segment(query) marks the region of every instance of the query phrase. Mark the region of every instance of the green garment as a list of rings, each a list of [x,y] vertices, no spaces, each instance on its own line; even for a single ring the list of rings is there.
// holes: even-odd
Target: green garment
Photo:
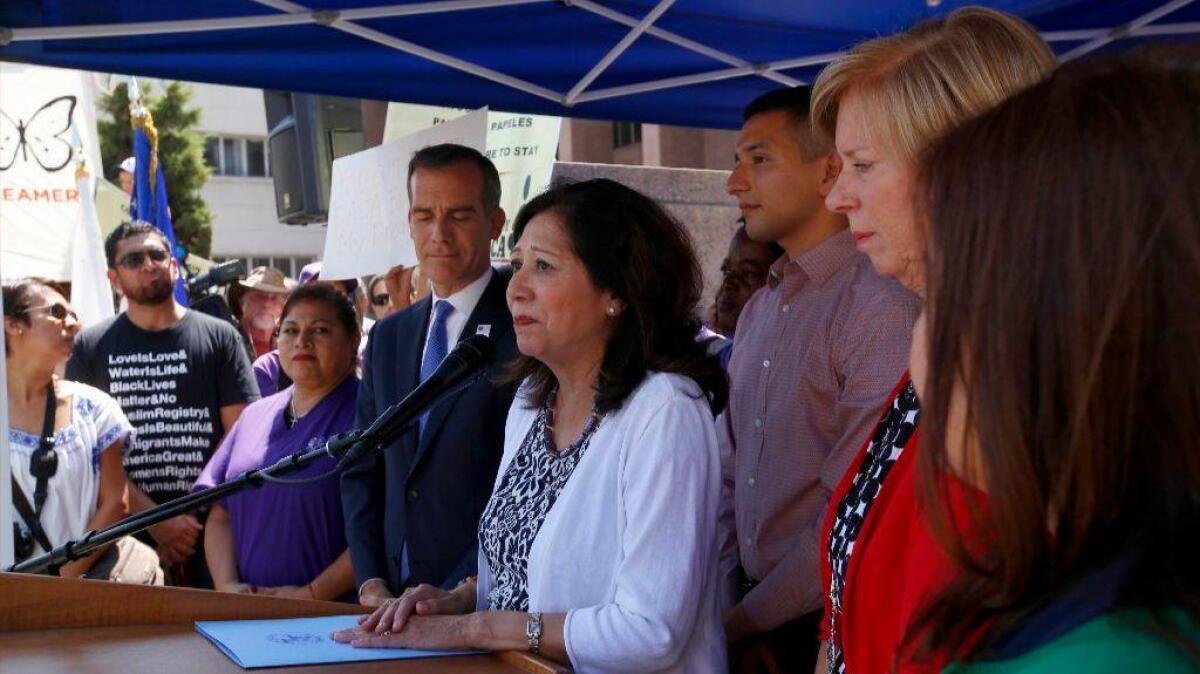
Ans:
[[[1123,611],[1097,617],[1061,637],[1013,659],[949,664],[942,674],[1134,674],[1138,673],[1173,674],[1194,674],[1200,671],[1200,661],[1191,659],[1182,647],[1160,632],[1141,627],[1148,618],[1145,611]],[[1188,618],[1181,609],[1168,613],[1176,630],[1190,640],[1193,648],[1200,649],[1200,624]]]

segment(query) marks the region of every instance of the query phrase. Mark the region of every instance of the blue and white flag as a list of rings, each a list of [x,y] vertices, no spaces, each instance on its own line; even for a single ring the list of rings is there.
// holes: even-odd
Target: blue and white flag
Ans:
[[[142,105],[140,94],[135,81],[131,79],[129,90],[135,163],[134,191],[131,197],[130,212],[133,218],[151,223],[164,233],[170,245],[172,256],[177,256],[178,248],[169,207],[167,186],[161,164],[157,156],[158,138],[150,111]],[[180,272],[175,288],[175,298],[181,304],[187,307],[187,290],[183,279],[184,269],[182,261],[177,260]]]

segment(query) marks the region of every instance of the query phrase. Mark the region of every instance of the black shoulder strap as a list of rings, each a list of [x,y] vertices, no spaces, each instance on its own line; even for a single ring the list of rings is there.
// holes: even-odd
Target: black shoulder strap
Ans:
[[[45,455],[54,450],[54,427],[56,414],[57,398],[52,381],[47,388],[43,425],[39,447],[35,452],[36,457],[31,457],[31,461],[44,459],[50,459],[56,463],[58,457],[46,457]],[[41,470],[34,471],[31,464],[31,473],[35,473],[36,479],[34,497],[35,511],[39,516],[48,494],[48,482],[50,476]]]
[[[42,528],[38,518],[14,475],[12,479],[13,501],[17,511],[40,546],[47,552],[53,549],[47,536]]]

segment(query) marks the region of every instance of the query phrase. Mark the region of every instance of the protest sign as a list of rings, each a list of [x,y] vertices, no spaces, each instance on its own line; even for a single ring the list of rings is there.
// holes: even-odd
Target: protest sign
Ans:
[[[511,228],[513,220],[522,205],[548,187],[557,150],[562,118],[556,117],[492,111],[488,113],[486,155],[496,165],[501,181],[501,206],[505,211],[507,218],[503,234],[492,246],[492,257],[507,257],[511,249]],[[466,114],[468,110],[410,104],[391,103],[388,108],[384,137],[385,141],[438,125]]]
[[[328,280],[381,273],[396,265],[416,265],[417,259],[408,230],[407,218],[409,203],[406,186],[407,166],[412,154],[425,146],[443,143],[457,143],[485,151],[488,111],[484,108],[453,120],[334,161],[328,221],[321,277]]]

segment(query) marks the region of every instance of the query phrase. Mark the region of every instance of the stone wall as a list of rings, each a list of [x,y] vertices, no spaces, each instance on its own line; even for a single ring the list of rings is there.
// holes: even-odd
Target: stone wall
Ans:
[[[705,284],[700,310],[702,317],[710,305],[716,288],[720,281],[719,269],[740,216],[734,199],[727,194],[725,186],[729,173],[725,171],[557,162],[554,169],[554,179],[585,180],[595,178],[609,178],[638,190],[658,201],[686,226],[693,240],[704,276]]]

